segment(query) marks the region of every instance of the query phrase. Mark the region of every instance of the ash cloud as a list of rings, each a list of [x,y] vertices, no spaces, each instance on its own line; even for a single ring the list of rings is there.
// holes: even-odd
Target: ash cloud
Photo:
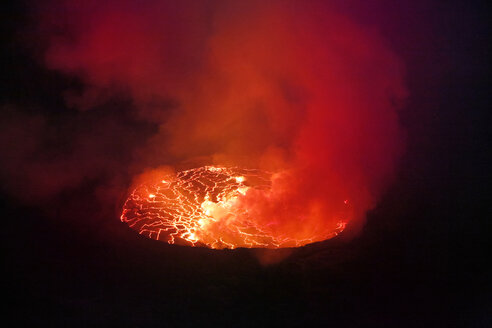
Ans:
[[[145,1],[103,1],[56,1],[39,4],[37,10],[39,36],[47,46],[43,56],[46,67],[80,79],[83,83],[82,90],[70,90],[65,95],[68,106],[86,113],[96,109],[101,113],[109,99],[130,97],[134,110],[134,123],[154,125],[155,131],[137,134],[144,140],[135,142],[121,136],[131,134],[133,127],[116,116],[107,117],[74,134],[74,147],[60,158],[43,163],[47,181],[56,181],[56,186],[38,184],[51,195],[69,185],[76,185],[92,171],[139,173],[164,165],[177,168],[210,164],[253,166],[280,172],[270,194],[250,192],[241,203],[278,233],[297,231],[302,235],[337,224],[346,199],[350,203],[352,223],[362,223],[365,212],[374,206],[395,172],[398,159],[402,151],[402,134],[398,123],[397,108],[406,95],[403,65],[375,30],[359,24],[333,6],[321,2],[285,1]],[[23,163],[35,147],[28,142],[23,152],[5,166]],[[34,120],[33,125],[44,135],[43,124]],[[22,169],[28,172],[35,169],[30,166]],[[118,154],[128,154],[120,159]]]

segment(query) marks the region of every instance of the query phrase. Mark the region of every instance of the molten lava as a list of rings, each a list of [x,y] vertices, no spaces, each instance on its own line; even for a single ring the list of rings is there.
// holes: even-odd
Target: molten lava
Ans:
[[[245,247],[250,248],[267,248],[298,247],[314,242],[329,239],[341,233],[345,227],[347,221],[342,218],[331,227],[318,230],[308,237],[298,234],[294,231],[287,233],[273,229],[271,225],[250,215],[251,204],[241,202],[251,190],[262,192],[267,196],[271,189],[275,174],[261,170],[232,167],[207,166],[179,172],[173,176],[167,176],[157,183],[141,185],[134,190],[124,204],[121,220],[140,233],[154,239],[174,244],[193,246],[202,246],[216,249]]]

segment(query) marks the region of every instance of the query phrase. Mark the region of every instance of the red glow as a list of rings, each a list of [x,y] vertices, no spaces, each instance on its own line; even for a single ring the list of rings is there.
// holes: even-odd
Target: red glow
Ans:
[[[62,2],[68,18],[47,19],[48,24],[62,20],[62,27],[72,32],[70,41],[53,36],[46,58],[50,67],[80,76],[87,83],[83,93],[67,98],[75,106],[86,110],[105,101],[105,97],[123,92],[131,97],[140,118],[158,125],[158,132],[149,139],[146,146],[137,150],[132,167],[145,171],[161,165],[175,166],[184,161],[197,167],[205,165],[252,167],[271,172],[281,172],[271,179],[269,191],[253,188],[237,198],[237,208],[245,209],[259,231],[268,230],[274,240],[249,242],[239,238],[237,243],[217,243],[218,237],[201,237],[204,244],[213,247],[251,246],[257,242],[271,248],[282,244],[284,236],[290,245],[299,245],[329,237],[331,232],[340,231],[339,222],[350,222],[352,227],[360,227],[366,211],[375,205],[394,173],[401,146],[401,136],[396,109],[405,92],[401,62],[375,30],[360,25],[324,2],[290,1],[229,1],[211,4],[205,1],[149,1],[146,5],[130,1],[105,1],[102,7],[98,1],[81,2],[66,0]],[[157,204],[161,196],[156,192],[143,193],[138,188],[129,199],[135,206]],[[198,244],[198,238],[189,231],[196,223],[189,223],[187,238],[182,233],[180,238],[192,244]],[[121,217],[133,225],[138,216],[125,216]],[[350,208],[351,214],[340,219],[339,213]],[[231,187],[244,182],[231,180]],[[155,189],[155,181],[144,188]],[[195,204],[199,210],[203,201]],[[168,205],[159,204],[162,211]],[[148,234],[156,238],[151,228]]]

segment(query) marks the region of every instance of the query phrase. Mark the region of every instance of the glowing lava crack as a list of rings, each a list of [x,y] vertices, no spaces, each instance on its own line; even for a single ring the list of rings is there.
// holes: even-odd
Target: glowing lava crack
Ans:
[[[331,231],[321,231],[311,238],[297,239],[291,236],[279,235],[262,226],[249,215],[248,209],[238,205],[242,196],[251,188],[268,192],[271,187],[272,174],[261,170],[224,167],[207,166],[180,172],[173,176],[169,176],[155,184],[141,185],[131,193],[124,205],[121,220],[140,233],[154,239],[174,244],[193,246],[202,246],[216,249],[245,247],[250,248],[265,248],[298,247],[317,241],[332,238],[344,230],[345,222],[341,221]]]

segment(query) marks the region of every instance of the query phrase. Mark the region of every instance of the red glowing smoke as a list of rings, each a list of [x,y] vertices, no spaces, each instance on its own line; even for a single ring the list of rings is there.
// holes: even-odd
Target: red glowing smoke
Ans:
[[[85,90],[66,96],[69,103],[81,109],[88,109],[103,102],[108,97],[123,93],[131,96],[141,118],[159,124],[159,131],[150,139],[146,148],[137,150],[134,160],[144,166],[171,165],[185,161],[200,164],[239,165],[283,172],[274,180],[271,193],[250,191],[241,201],[261,223],[280,233],[291,233],[302,237],[340,222],[338,214],[348,200],[353,210],[352,224],[360,222],[365,212],[375,204],[394,173],[396,163],[402,147],[396,107],[405,95],[401,63],[376,32],[358,24],[324,3],[298,1],[154,1],[58,1],[51,11],[43,11],[43,30],[50,34],[46,58],[48,67],[83,78]]]

